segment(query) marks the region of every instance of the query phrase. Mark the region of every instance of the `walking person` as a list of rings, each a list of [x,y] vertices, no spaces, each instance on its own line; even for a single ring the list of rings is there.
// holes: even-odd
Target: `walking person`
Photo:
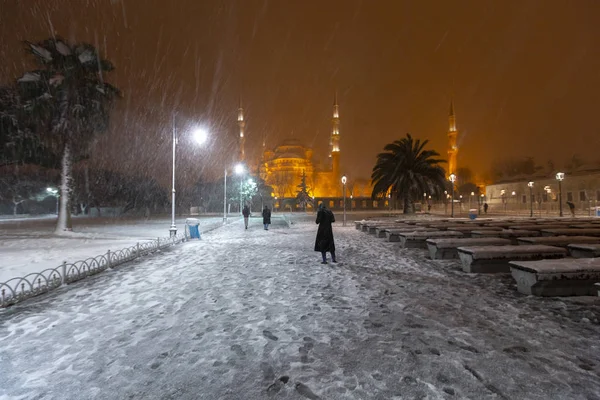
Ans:
[[[573,217],[575,217],[575,204],[571,201],[567,201],[566,203],[568,206],[570,210],[572,218]]]
[[[322,202],[318,207],[316,222],[319,226],[318,228],[314,250],[322,253],[322,264],[327,264],[326,252],[331,252],[332,263],[337,263],[335,252],[335,247],[332,227],[332,223],[336,221],[333,212],[327,209]]]
[[[487,203],[488,202],[485,202],[483,208],[484,208],[484,212],[486,215],[488,211],[488,207],[489,207]]]
[[[262,212],[264,229],[267,230],[268,230],[269,226],[271,223],[271,210],[265,205],[263,210]]]
[[[248,229],[248,223],[250,214],[250,210],[248,206],[249,205],[245,205],[242,211],[242,214],[244,218],[245,229]]]

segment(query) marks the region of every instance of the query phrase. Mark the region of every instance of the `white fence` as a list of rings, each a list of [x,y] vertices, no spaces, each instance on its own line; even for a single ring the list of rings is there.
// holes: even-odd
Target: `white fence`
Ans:
[[[141,243],[113,252],[109,251],[105,254],[83,260],[76,261],[71,263],[65,261],[55,268],[49,268],[38,273],[31,273],[23,277],[13,278],[6,282],[0,283],[0,308],[8,306],[53,290],[60,287],[83,279],[89,276],[97,274],[105,270],[133,260],[137,258],[185,241],[188,239],[187,232],[173,237],[163,238]]]

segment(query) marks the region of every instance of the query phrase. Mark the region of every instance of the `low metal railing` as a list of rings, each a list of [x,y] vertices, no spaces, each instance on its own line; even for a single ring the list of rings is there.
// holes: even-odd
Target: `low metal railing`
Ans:
[[[49,268],[39,272],[29,274],[23,277],[16,277],[0,284],[0,308],[9,306],[30,298],[43,294],[67,284],[75,282],[130,261],[176,244],[184,242],[189,238],[186,232],[173,237],[158,238],[152,241],[144,242],[113,252],[109,250],[104,254],[70,263],[65,261],[55,268]]]

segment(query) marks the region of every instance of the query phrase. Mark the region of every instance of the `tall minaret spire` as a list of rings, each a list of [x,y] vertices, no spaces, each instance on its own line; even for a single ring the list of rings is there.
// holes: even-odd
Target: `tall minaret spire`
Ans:
[[[244,131],[245,127],[244,112],[243,114],[242,99],[240,95],[237,121],[239,129],[239,161],[245,161],[245,133]]]
[[[451,100],[449,112],[449,123],[448,138],[449,142],[448,155],[448,175],[452,174],[456,174],[457,168],[457,152],[458,154],[457,138],[458,132],[456,126],[456,121],[454,111],[453,101]]]
[[[337,99],[337,93],[335,93],[334,98],[332,124],[331,145],[332,172],[335,188],[339,182],[341,178],[340,171],[340,135],[339,126],[340,122],[339,115],[339,107]]]

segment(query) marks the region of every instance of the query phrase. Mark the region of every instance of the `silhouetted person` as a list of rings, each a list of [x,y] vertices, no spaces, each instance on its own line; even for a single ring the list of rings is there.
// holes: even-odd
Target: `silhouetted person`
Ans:
[[[318,208],[316,223],[319,225],[314,250],[322,253],[322,264],[327,264],[326,252],[331,252],[332,263],[337,263],[335,252],[335,246],[332,228],[332,224],[335,220],[334,214],[321,203]]]
[[[570,210],[572,218],[573,217],[575,217],[575,204],[573,202],[569,201],[566,202]]]
[[[488,206],[489,207],[487,203],[488,202],[484,203],[483,207],[485,215],[486,213],[487,215],[488,210]]]
[[[243,208],[242,212],[244,219],[245,229],[248,229],[248,223],[249,219],[250,211],[249,207],[247,205]]]
[[[264,206],[264,208],[262,212],[264,229],[267,230],[268,230],[268,228],[271,223],[271,213],[270,209],[266,206]]]

